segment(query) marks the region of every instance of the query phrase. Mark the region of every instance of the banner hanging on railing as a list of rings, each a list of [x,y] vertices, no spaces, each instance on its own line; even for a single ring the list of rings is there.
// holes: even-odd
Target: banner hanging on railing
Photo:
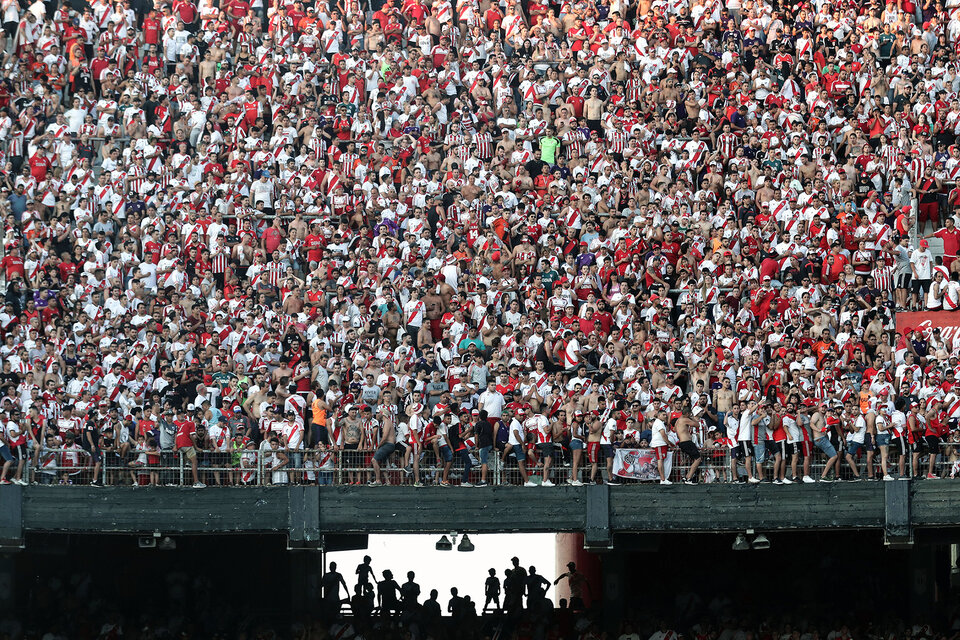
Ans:
[[[630,478],[643,481],[660,481],[654,449],[616,449],[613,466],[614,475],[624,478]],[[673,452],[668,452],[664,460],[664,468],[666,476],[669,477],[672,468]]]

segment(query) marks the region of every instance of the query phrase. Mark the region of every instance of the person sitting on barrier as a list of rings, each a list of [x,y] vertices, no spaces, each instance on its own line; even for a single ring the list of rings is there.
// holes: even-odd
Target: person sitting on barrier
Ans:
[[[537,485],[528,476],[526,465],[526,445],[527,435],[521,416],[514,416],[512,408],[504,408],[502,414],[503,421],[508,423],[509,434],[507,442],[501,455],[501,462],[504,467],[511,456],[516,459],[520,478],[520,483],[524,486],[531,487]]]
[[[396,450],[397,434],[397,429],[394,425],[394,418],[385,406],[378,407],[379,427],[375,444],[376,450],[371,460],[374,476],[371,486],[380,486],[385,483],[384,479],[383,468],[388,462]]]
[[[570,474],[567,482],[573,486],[583,486],[583,483],[580,479],[580,474],[587,438],[585,421],[583,416],[567,416],[566,412],[562,411],[558,411],[558,419],[567,421],[567,430],[569,437],[569,447],[571,454],[571,465]]]
[[[846,445],[844,457],[853,474],[855,480],[861,480],[861,475],[857,458],[861,450],[865,447],[866,427],[866,422],[860,414],[859,407],[852,400],[847,402],[843,410],[841,420],[845,430]]]
[[[475,464],[474,451],[478,451],[477,442],[473,429],[475,423],[470,420],[471,416],[465,412],[460,417],[459,421],[455,426],[457,431],[453,436],[452,441],[456,447],[456,454],[463,466],[463,473],[460,485],[468,487],[474,486],[471,482],[471,473]],[[489,429],[488,421],[484,426]]]
[[[672,484],[665,470],[665,462],[669,445],[666,420],[667,420],[667,413],[664,409],[660,409],[651,425],[651,446],[654,451],[661,485],[668,485]]]
[[[290,478],[286,468],[289,464],[290,460],[288,455],[281,445],[280,438],[272,434],[269,438],[269,447],[265,461],[266,467],[269,473],[269,484],[276,485],[286,485],[290,483]]]
[[[425,444],[425,428],[427,423],[422,414],[425,410],[425,405],[417,401],[406,408],[407,423],[401,425],[402,436],[399,440],[405,447],[403,465],[406,471],[412,475],[414,487],[422,487],[420,464]]]
[[[196,428],[196,423],[191,419],[194,408],[192,404],[188,406],[188,412],[184,413],[177,411],[173,423],[176,429],[176,435],[174,445],[174,453],[179,453],[182,459],[189,463],[195,488],[201,488],[205,486],[200,480],[198,470],[198,451],[199,443]]]
[[[690,408],[689,401],[686,401],[682,407],[682,413],[675,418],[673,426],[678,438],[678,447],[691,461],[690,467],[684,479],[684,484],[697,484],[698,472],[702,459],[700,450],[692,439],[693,429],[698,426],[698,423],[690,417],[689,412]]]
[[[350,404],[345,407],[346,415],[342,420],[343,448],[344,465],[349,470],[347,475],[349,484],[359,484],[360,474],[358,470],[362,461],[362,455],[360,451],[363,447],[363,432],[358,414],[358,406]]]
[[[261,455],[258,451],[256,442],[252,440],[246,440],[243,446],[243,451],[240,457],[240,471],[239,475],[240,481],[243,485],[260,484],[258,461]]]
[[[944,440],[949,436],[950,427],[947,423],[948,416],[941,401],[934,397],[928,401],[928,416],[924,438],[928,454],[928,464],[926,478],[932,480],[941,478],[934,472],[937,459],[941,456]]]
[[[599,416],[590,415],[585,417],[578,416],[577,419],[585,419],[587,431],[587,459],[590,466],[590,476],[589,480],[591,484],[602,483],[602,478],[598,473],[601,459],[607,457],[602,446],[604,423]],[[612,472],[612,460],[607,459],[607,466],[608,474]]]
[[[538,457],[543,463],[541,486],[552,486],[555,484],[550,480],[551,470],[555,455],[554,431],[553,426],[543,414],[534,413],[529,405],[519,405],[517,417],[522,420],[525,433],[530,434],[534,440]]]
[[[453,414],[447,409],[445,409],[441,416],[434,416],[433,421],[434,430],[432,435],[433,443],[433,448],[437,457],[438,463],[442,468],[439,486],[446,487],[450,487],[449,476],[452,466],[454,457],[453,448],[450,437],[450,431],[453,426]]]

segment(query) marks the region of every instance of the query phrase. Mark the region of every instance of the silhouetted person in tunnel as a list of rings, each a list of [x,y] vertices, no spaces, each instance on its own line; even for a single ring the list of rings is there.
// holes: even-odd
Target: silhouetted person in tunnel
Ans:
[[[331,561],[328,572],[321,578],[322,598],[322,608],[323,614],[329,618],[333,618],[339,614],[340,605],[342,601],[340,595],[340,590],[341,586],[349,597],[350,591],[343,577],[337,570],[337,564]]]

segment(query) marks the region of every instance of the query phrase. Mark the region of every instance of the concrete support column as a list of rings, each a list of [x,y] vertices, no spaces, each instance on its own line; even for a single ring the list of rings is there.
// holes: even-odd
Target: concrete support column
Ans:
[[[321,595],[321,581],[323,574],[323,564],[324,554],[316,551],[287,552],[289,571],[290,597],[293,613],[297,615],[306,614],[317,615],[320,609]]]
[[[909,586],[908,593],[909,601],[910,622],[923,624],[927,621],[943,621],[944,609],[949,593],[950,569],[950,554],[948,545],[919,544],[909,551]]]
[[[2,553],[0,556],[0,615],[8,615],[15,614],[18,610],[16,599],[17,591],[15,587],[16,583],[16,569],[17,555],[14,553]],[[21,608],[27,603],[20,603]]]
[[[584,549],[584,535],[580,533],[558,533],[556,537],[556,556],[555,575],[559,576],[568,571],[568,563],[573,562],[576,566],[576,570],[584,576],[588,587],[584,588],[582,596],[586,607],[590,608],[593,603],[602,599],[603,589],[603,580],[601,564],[601,554],[591,552]],[[555,587],[555,604],[559,604],[559,599],[565,599],[569,604],[570,596],[566,578]]]
[[[612,633],[616,631],[620,625],[625,607],[627,586],[626,579],[626,569],[624,565],[627,556],[622,552],[613,550],[601,555],[603,624],[605,629]]]

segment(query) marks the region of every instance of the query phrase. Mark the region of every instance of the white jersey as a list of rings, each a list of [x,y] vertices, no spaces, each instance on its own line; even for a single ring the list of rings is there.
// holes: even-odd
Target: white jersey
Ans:
[[[801,430],[795,417],[790,415],[785,414],[782,419],[783,427],[787,434],[787,442],[793,444],[801,441],[802,437]]]
[[[208,426],[208,432],[211,440],[216,451],[223,452],[230,450],[230,433],[228,425],[223,422]]]
[[[851,442],[861,444],[864,442],[866,431],[866,423],[865,419],[862,415],[857,417],[854,423],[854,429],[848,433],[846,438],[847,442]]]
[[[651,437],[650,446],[653,447],[667,446],[668,444],[667,428],[664,422],[658,419],[653,422],[651,429]]]
[[[614,436],[617,430],[616,419],[610,418],[605,423],[602,432],[600,441],[602,445],[606,445],[613,444]]]
[[[523,422],[523,427],[527,433],[533,433],[537,443],[540,444],[552,442],[552,431],[549,423],[546,417],[541,414],[535,414]]]
[[[511,420],[509,429],[510,433],[509,432],[508,444],[515,446],[521,446],[524,444],[526,431],[523,423],[522,423],[515,418]]]

